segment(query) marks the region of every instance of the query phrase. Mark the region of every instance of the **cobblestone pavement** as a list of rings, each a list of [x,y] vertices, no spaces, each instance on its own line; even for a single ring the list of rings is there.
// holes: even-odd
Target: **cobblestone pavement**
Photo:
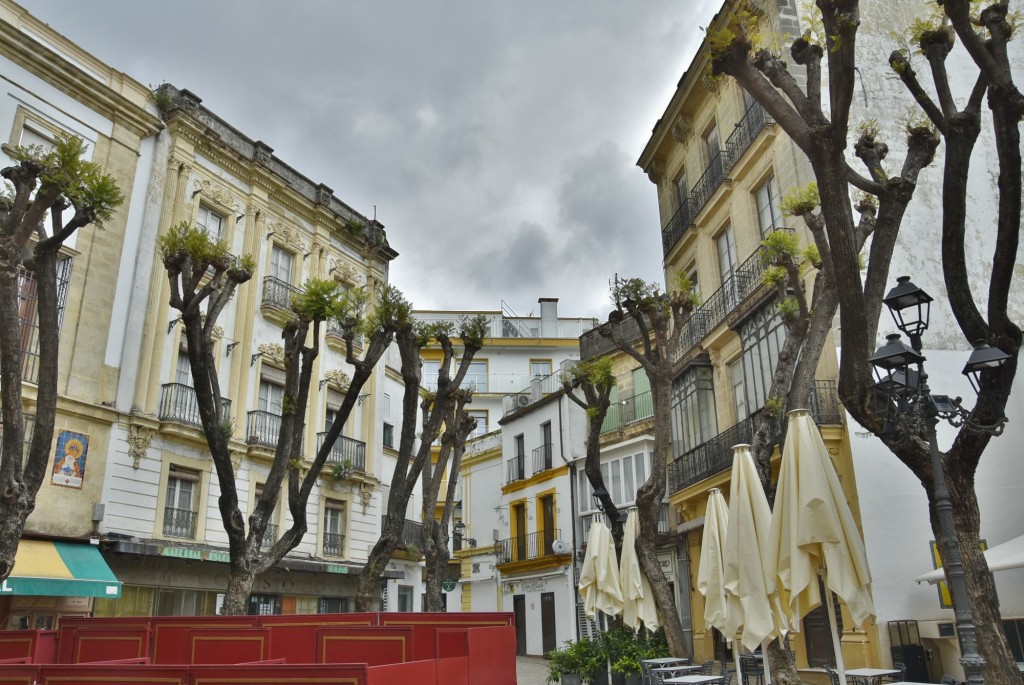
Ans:
[[[539,657],[530,657],[518,656],[516,660],[517,680],[517,685],[545,685],[547,681],[548,667],[548,663],[546,659]]]

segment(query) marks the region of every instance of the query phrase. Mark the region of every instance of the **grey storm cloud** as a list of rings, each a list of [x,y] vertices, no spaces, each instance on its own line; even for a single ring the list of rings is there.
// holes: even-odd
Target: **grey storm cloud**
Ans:
[[[179,0],[171,4],[126,0],[22,0],[27,9],[111,66],[148,85],[170,82],[203,97],[204,104],[248,136],[267,142],[281,159],[315,181],[329,185],[344,202],[386,224],[390,243],[400,252],[390,276],[418,307],[497,310],[502,300],[528,312],[540,297],[559,297],[562,315],[589,316],[607,313],[607,280],[616,272],[660,280],[659,220],[655,189],[634,163],[703,35],[697,30],[717,10],[718,0],[653,0],[640,4],[609,0],[483,3],[466,0],[349,2],[310,0],[282,3],[265,0]]]

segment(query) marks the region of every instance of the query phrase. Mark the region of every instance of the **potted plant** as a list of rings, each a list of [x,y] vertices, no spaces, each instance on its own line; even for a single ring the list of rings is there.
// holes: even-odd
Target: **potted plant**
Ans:
[[[641,661],[645,659],[668,656],[667,644],[662,633],[652,633],[645,631],[638,634],[623,625],[619,624],[604,634],[608,646],[607,650],[611,661],[611,670],[620,677],[613,679],[613,683],[624,685],[640,685],[642,681],[642,668]]]
[[[548,682],[564,685],[606,685],[607,652],[604,647],[602,638],[582,639],[575,642],[567,641],[563,648],[548,652],[549,666]]]

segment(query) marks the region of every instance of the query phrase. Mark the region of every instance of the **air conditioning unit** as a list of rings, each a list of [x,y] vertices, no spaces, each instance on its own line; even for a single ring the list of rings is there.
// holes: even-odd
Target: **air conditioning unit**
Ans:
[[[569,553],[571,550],[571,546],[568,542],[561,540],[554,540],[551,545],[551,548],[554,553],[560,555]]]
[[[516,396],[515,401],[516,407],[520,408],[527,407],[531,402],[531,397],[526,394],[520,394]]]

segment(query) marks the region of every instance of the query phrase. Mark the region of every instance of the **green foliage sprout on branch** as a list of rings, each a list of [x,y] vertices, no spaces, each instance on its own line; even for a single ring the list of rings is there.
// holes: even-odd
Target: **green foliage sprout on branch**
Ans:
[[[784,214],[788,216],[801,216],[806,213],[811,212],[820,205],[820,196],[816,182],[810,182],[802,189],[794,188],[782,199],[781,208]]]

